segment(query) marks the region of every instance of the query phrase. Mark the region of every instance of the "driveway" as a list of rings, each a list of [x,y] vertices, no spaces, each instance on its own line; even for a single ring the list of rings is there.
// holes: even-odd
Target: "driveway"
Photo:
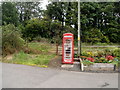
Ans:
[[[3,78],[2,84],[3,88],[118,88],[118,73],[95,73],[77,72],[69,71],[53,69],[49,68],[44,68],[29,66],[24,65],[10,64],[3,63],[2,66],[2,76],[3,74],[2,80]]]

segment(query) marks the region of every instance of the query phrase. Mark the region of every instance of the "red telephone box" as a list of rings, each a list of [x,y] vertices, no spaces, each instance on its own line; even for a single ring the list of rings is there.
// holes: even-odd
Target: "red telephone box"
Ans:
[[[63,33],[63,38],[62,51],[62,63],[71,64],[73,64],[74,52],[74,35],[71,33],[65,33],[64,35]]]

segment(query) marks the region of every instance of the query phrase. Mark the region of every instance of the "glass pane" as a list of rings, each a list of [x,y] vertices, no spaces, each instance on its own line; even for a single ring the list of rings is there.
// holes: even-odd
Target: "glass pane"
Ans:
[[[64,52],[65,57],[63,58],[67,59],[71,59],[72,53],[72,43],[71,39],[66,39],[64,44],[64,48],[65,52],[64,50],[65,54]]]

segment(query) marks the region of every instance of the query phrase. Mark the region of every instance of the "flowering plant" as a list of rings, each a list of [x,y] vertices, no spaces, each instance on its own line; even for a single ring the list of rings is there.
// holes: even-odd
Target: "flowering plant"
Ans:
[[[112,56],[106,56],[106,59],[109,60],[113,60],[115,58]]]
[[[90,61],[93,62],[95,61],[94,58],[89,57],[86,59]]]
[[[91,52],[87,52],[88,56],[93,56],[95,55]]]

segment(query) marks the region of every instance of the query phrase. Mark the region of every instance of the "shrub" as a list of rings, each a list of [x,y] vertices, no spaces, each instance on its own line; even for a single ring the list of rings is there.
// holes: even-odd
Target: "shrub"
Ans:
[[[21,35],[19,31],[14,25],[10,24],[8,25],[6,25],[2,27],[3,35],[2,39],[2,43],[3,55],[12,54],[15,52],[20,50],[23,49],[24,43],[24,41],[21,37]]]
[[[90,28],[92,29],[88,29],[85,33],[84,31],[82,39],[85,43],[86,41],[87,43],[91,42],[91,44],[97,43],[100,42],[105,43],[103,42],[109,43],[109,39],[104,35],[103,34],[99,29],[95,28]]]
[[[117,43],[115,42],[119,43],[120,41],[120,36],[119,32],[120,34],[120,30],[115,28],[109,28],[107,33],[105,34],[108,35],[110,41],[114,43]]]
[[[27,23],[25,27],[25,29],[23,29],[22,34],[23,32],[23,37],[27,38],[30,42],[31,41],[37,36],[40,36],[46,38],[48,38],[49,34],[48,32],[49,32],[48,28],[49,30],[48,26],[49,28],[49,22],[41,19],[42,20],[35,18],[37,19],[32,19],[27,21]]]

